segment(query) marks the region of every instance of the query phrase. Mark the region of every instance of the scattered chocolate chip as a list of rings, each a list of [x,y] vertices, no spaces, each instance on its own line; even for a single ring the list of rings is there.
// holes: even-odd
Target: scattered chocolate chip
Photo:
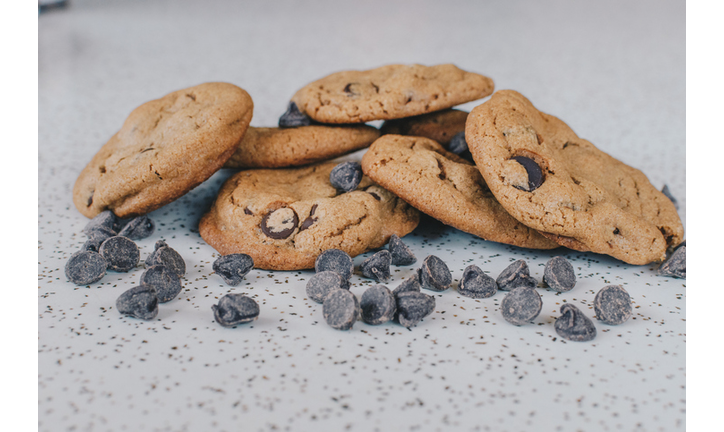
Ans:
[[[377,325],[382,324],[393,319],[396,311],[396,300],[391,291],[386,287],[382,285],[373,285],[366,290],[361,297],[360,301],[361,315],[363,322],[372,325]]]
[[[527,173],[528,177],[528,188],[526,189],[515,186],[515,187],[526,191],[531,192],[538,188],[542,185],[543,181],[543,174],[541,169],[537,163],[533,160],[529,158],[522,156],[514,156],[512,159],[522,165],[525,169]]]
[[[424,259],[421,267],[418,271],[419,280],[422,288],[435,291],[443,291],[449,288],[452,283],[452,275],[447,265],[439,258],[433,255],[430,255]]]
[[[500,308],[502,314],[505,320],[512,324],[519,326],[531,322],[539,315],[542,309],[542,301],[540,296],[535,289],[528,287],[518,287],[506,294],[501,303]]]
[[[105,240],[99,248],[99,252],[108,263],[108,269],[119,272],[126,272],[136,267],[140,260],[140,253],[136,244],[131,240],[125,237],[119,236],[114,236]]]
[[[123,315],[129,316],[145,320],[150,320],[156,317],[158,313],[158,300],[156,291],[152,286],[144,285],[139,285],[128,290],[119,296],[116,302],[116,309]]]
[[[395,234],[392,234],[388,243],[388,249],[391,255],[391,264],[397,266],[402,266],[414,264],[417,260],[410,248]]]
[[[229,286],[238,286],[253,267],[254,264],[253,259],[250,255],[240,253],[221,256],[215,260],[212,266],[214,272],[220,276]]]
[[[499,290],[508,291],[518,287],[528,287],[535,288],[538,284],[537,280],[530,276],[527,263],[523,260],[518,260],[510,265],[505,269],[501,273],[496,280]]]
[[[351,161],[347,162],[344,162],[337,165],[331,170],[329,179],[332,186],[341,191],[348,192],[355,190],[361,181],[363,175],[360,163]]]
[[[556,256],[548,261],[545,267],[543,281],[552,289],[558,292],[564,292],[569,291],[576,285],[576,278],[574,269],[571,263],[565,258],[561,256]]]
[[[381,250],[368,258],[360,265],[360,270],[365,277],[374,279],[378,282],[386,283],[391,277],[390,271],[391,255],[389,251],[385,250]]]
[[[429,315],[435,310],[435,298],[422,292],[410,291],[401,292],[396,296],[397,316],[399,323],[405,327],[410,328]]]
[[[679,209],[678,200],[673,196],[668,187],[668,185],[664,185],[661,191],[674,205],[674,206],[677,210]]]
[[[621,324],[628,320],[632,314],[632,308],[630,296],[622,286],[618,285],[608,285],[598,291],[594,299],[594,309],[597,319],[609,325],[616,325]]]
[[[156,265],[147,268],[141,276],[140,280],[141,284],[153,287],[156,291],[156,293],[159,303],[164,303],[173,300],[179,294],[182,289],[182,285],[180,279],[176,273],[170,269],[162,265]]]
[[[494,279],[485,273],[476,265],[469,265],[464,271],[458,289],[459,294],[471,298],[487,298],[497,294],[497,285]]]
[[[280,128],[287,128],[305,126],[309,126],[312,122],[310,117],[303,113],[301,113],[298,107],[295,102],[290,102],[288,106],[287,110],[279,119],[278,124]]]
[[[684,244],[676,249],[660,266],[657,272],[657,275],[686,279],[686,245]]]
[[[347,286],[354,271],[354,266],[352,258],[344,251],[337,249],[328,249],[320,254],[315,261],[315,272],[332,271],[340,275]]]
[[[300,231],[306,230],[307,229],[313,225],[318,219],[319,218],[313,217],[319,205],[315,204],[311,207],[309,216],[304,220],[300,226]]]
[[[314,301],[321,304],[329,293],[337,289],[348,289],[340,275],[333,271],[321,271],[312,276],[308,281],[306,287],[306,293],[309,298]]]
[[[78,285],[87,285],[95,282],[103,278],[106,273],[108,263],[100,254],[95,251],[89,250],[82,250],[73,254],[67,262],[65,266],[65,274],[68,280]]]
[[[421,288],[419,280],[418,272],[416,272],[406,279],[397,287],[391,292],[396,298],[399,293],[412,291],[416,292],[420,292]]]
[[[274,239],[286,239],[292,234],[297,227],[299,221],[297,216],[293,209],[286,207],[267,213],[261,221],[261,231],[268,237]]]
[[[565,339],[572,341],[589,341],[595,338],[597,332],[595,326],[591,320],[586,316],[573,304],[566,303],[562,305],[560,309],[561,315],[555,322],[554,327],[558,335]]]
[[[108,237],[99,236],[95,236],[88,239],[82,246],[82,250],[86,250],[96,252],[98,252],[100,246]]]
[[[211,307],[213,311],[215,319],[219,324],[225,327],[231,327],[256,320],[259,316],[260,310],[259,306],[255,300],[243,294],[236,293],[232,293],[224,296],[219,300],[218,304]]]
[[[352,292],[344,289],[337,289],[329,293],[325,298],[323,302],[323,316],[328,325],[339,330],[347,330],[351,328],[356,321],[360,313],[360,308],[358,300]]]
[[[92,237],[94,232],[100,230],[101,233],[113,233],[106,237],[115,236],[117,232],[115,228],[119,223],[119,219],[111,210],[105,210],[89,221],[87,225],[81,231],[89,237]]]
[[[169,246],[162,240],[158,240],[155,245],[155,250],[145,259],[145,266],[148,267],[155,265],[163,265],[174,271],[180,278],[184,276],[186,271],[186,266],[184,261],[180,254]]]
[[[122,229],[117,235],[126,237],[132,240],[140,240],[148,237],[152,235],[155,229],[155,225],[152,219],[145,215],[131,219]]]

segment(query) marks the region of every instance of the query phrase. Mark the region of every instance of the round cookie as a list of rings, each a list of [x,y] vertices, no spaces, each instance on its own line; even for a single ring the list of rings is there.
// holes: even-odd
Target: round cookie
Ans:
[[[233,84],[214,82],[175,91],[161,98],[146,103],[133,110],[120,129],[98,152],[80,174],[73,188],[73,201],[80,212],[91,218],[105,210],[111,210],[119,217],[124,218],[148,213],[178,198],[211,176],[231,157],[248,126],[253,113],[253,102],[247,92]]]
[[[455,109],[444,110],[412,117],[385,121],[380,129],[381,134],[391,134],[426,137],[435,141],[446,147],[452,138],[457,134],[464,131],[468,112]]]
[[[299,110],[318,122],[327,123],[360,123],[376,120],[386,120],[414,116],[449,108],[456,105],[483,98],[491,94],[494,86],[490,78],[474,73],[466,72],[451,64],[446,64],[431,66],[394,64],[363,71],[345,71],[334,73],[309,84],[297,91],[291,100],[298,106]]]
[[[517,246],[540,249],[551,249],[559,246],[547,239],[510,216],[491,193],[477,168],[469,162],[445,150],[440,144],[427,138],[396,135],[384,135],[373,143],[361,160],[363,172],[373,180],[421,211],[446,224],[484,239]]]
[[[312,125],[292,128],[278,128],[274,127],[262,128],[249,127],[234,153],[224,166],[226,168],[275,168],[300,166],[332,159],[369,146],[380,134],[379,130],[371,126],[364,125],[332,126]]]
[[[245,253],[252,257],[256,268],[278,270],[293,270],[314,268],[316,257],[326,249],[339,249],[352,256],[383,246],[393,233],[403,237],[413,230],[419,222],[419,212],[400,199],[364,176],[356,190],[340,194],[329,182],[330,171],[338,164],[326,163],[296,169],[258,170],[240,171],[226,181],[210,211],[202,217],[199,228],[202,238],[223,255],[234,253]]]
[[[473,110],[468,117],[465,133],[469,148],[479,169],[496,198],[512,216],[564,246],[577,250],[607,254],[630,264],[641,265],[664,259],[667,247],[678,245],[683,239],[683,227],[673,204],[665,195],[652,186],[644,174],[606,154],[587,141],[578,137],[564,122],[553,116],[540,112],[524,97],[515,91],[498,91],[487,101]]]

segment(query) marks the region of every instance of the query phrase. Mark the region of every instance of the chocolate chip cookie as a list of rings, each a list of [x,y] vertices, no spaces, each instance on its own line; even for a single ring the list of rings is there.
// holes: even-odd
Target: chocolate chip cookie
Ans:
[[[484,239],[517,246],[540,249],[552,249],[559,245],[519,222],[506,212],[490,191],[475,165],[445,150],[440,144],[427,138],[396,135],[384,135],[373,143],[361,160],[363,172],[373,180],[421,211],[446,224]]]
[[[80,174],[73,189],[73,201],[78,210],[87,217],[92,217],[108,209],[123,218],[148,213],[178,198],[211,176],[231,157],[248,126],[253,113],[253,102],[247,92],[231,83],[207,83],[173,92],[159,99],[148,102],[133,110],[120,129],[98,152]]]
[[[588,141],[580,138],[562,121],[555,117],[538,111],[525,97],[514,91],[498,91],[487,101],[473,110],[468,117],[465,134],[468,145],[476,163],[490,189],[501,204],[512,216],[562,245],[577,250],[607,254],[630,264],[641,265],[664,259],[667,247],[678,245],[683,239],[683,227],[673,204],[665,195],[652,186],[644,174],[606,154]]]
[[[455,109],[444,110],[412,117],[385,121],[379,130],[383,134],[391,134],[426,137],[435,141],[446,147],[453,137],[457,134],[464,131],[468,112]]]
[[[400,199],[364,176],[355,191],[341,193],[330,184],[329,176],[336,163],[324,163],[296,169],[265,169],[241,171],[228,179],[222,187],[215,202],[209,212],[202,217],[199,229],[204,240],[222,254],[243,253],[252,256],[256,269],[293,270],[314,268],[316,257],[326,249],[339,249],[353,256],[385,245],[392,234],[403,236],[412,231],[419,223],[419,212]]]
[[[491,79],[482,75],[464,71],[451,64],[425,66],[417,64],[409,65],[394,64],[363,71],[349,71],[337,72],[307,85],[296,92],[292,99],[301,112],[321,123],[360,123],[375,120],[386,120],[414,116],[445,109],[464,103],[486,97],[492,93],[494,85]]]

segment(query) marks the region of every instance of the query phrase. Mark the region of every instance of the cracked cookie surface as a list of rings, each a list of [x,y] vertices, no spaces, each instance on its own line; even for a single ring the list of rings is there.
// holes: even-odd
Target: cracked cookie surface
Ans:
[[[161,98],[147,102],[132,111],[121,128],[98,152],[80,174],[73,188],[73,202],[81,213],[91,218],[107,209],[124,218],[148,213],[178,198],[211,176],[230,158],[248,127],[253,111],[253,102],[247,92],[233,84],[216,82],[207,83],[173,92]]]
[[[667,248],[678,245],[683,239],[683,226],[672,202],[652,185],[644,174],[601,151],[588,141],[580,138],[562,121],[555,117],[538,111],[525,97],[515,91],[505,90],[497,92],[487,101],[470,112],[466,125],[466,139],[477,166],[494,195],[512,216],[562,245],[577,250],[607,254],[630,264],[641,265],[664,259]]]
[[[383,134],[391,134],[413,136],[419,136],[431,139],[446,147],[452,138],[457,134],[464,131],[468,112],[455,109],[444,110],[412,117],[385,121],[379,130]]]
[[[344,71],[331,74],[300,89],[292,98],[302,112],[318,122],[327,123],[360,123],[375,120],[386,120],[414,116],[445,109],[464,103],[483,98],[491,94],[494,86],[491,79],[482,75],[464,71],[451,64],[446,64],[431,66],[394,64],[363,71]]]
[[[490,191],[477,168],[469,162],[447,151],[438,143],[427,138],[396,135],[384,135],[373,143],[362,159],[363,172],[374,181],[394,193],[419,210],[446,224],[484,239],[517,246],[540,249],[551,249],[559,246],[554,242],[547,239],[534,230],[520,223],[506,212]]]
[[[302,166],[335,158],[369,146],[381,133],[374,127],[363,125],[333,126],[311,125],[291,128],[279,128],[275,127],[263,128],[249,127],[234,153],[224,166],[226,168],[276,168]]]
[[[313,269],[317,255],[328,249],[340,249],[352,256],[383,246],[394,233],[401,237],[412,231],[419,223],[419,212],[402,200],[364,176],[355,191],[340,193],[330,184],[329,176],[336,163],[325,163],[296,169],[264,169],[240,171],[225,182],[209,212],[202,217],[199,228],[202,238],[223,255],[234,253],[244,253],[252,256],[255,268],[279,270]]]

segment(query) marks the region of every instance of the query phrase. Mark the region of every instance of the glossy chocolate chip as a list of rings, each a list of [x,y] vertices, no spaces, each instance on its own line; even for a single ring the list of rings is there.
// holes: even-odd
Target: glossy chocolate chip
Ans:
[[[686,244],[680,246],[662,263],[657,271],[657,275],[686,279]]]
[[[391,276],[390,272],[391,258],[390,252],[386,250],[382,250],[367,258],[360,266],[360,270],[364,277],[370,278],[383,283],[387,282]]]
[[[537,163],[532,159],[522,156],[515,156],[511,159],[514,160],[524,167],[527,173],[528,177],[528,188],[524,189],[517,186],[515,187],[530,192],[531,192],[538,188],[542,185],[543,181],[543,173],[541,169]]]
[[[314,301],[321,304],[329,293],[337,289],[347,289],[342,278],[338,273],[331,271],[323,271],[314,274],[307,283],[306,288],[306,293],[309,298]]]
[[[184,276],[186,269],[185,262],[179,253],[162,240],[158,240],[155,245],[155,250],[145,259],[145,265],[147,268],[154,265],[163,265],[174,271],[180,278]]]
[[[623,323],[631,317],[632,313],[631,297],[621,285],[608,285],[601,289],[596,295],[594,299],[594,309],[597,319],[609,325],[618,325]]]
[[[571,304],[567,303],[560,307],[561,316],[555,322],[554,327],[558,335],[565,339],[572,341],[589,341],[595,338],[597,333],[594,323],[575,306]]]
[[[315,272],[332,271],[340,275],[347,285],[354,271],[353,259],[345,252],[339,249],[328,249],[320,254],[315,261]]]
[[[162,265],[148,267],[141,277],[140,281],[142,285],[147,285],[153,287],[156,291],[159,303],[163,303],[171,301],[179,294],[182,289],[182,285],[179,276],[172,270]]]
[[[423,262],[421,267],[418,271],[421,287],[429,290],[438,291],[443,291],[448,289],[452,283],[452,275],[447,265],[439,258],[433,255],[429,255]]]
[[[140,253],[136,244],[131,240],[125,237],[119,236],[114,236],[105,240],[99,248],[99,252],[108,263],[108,269],[119,272],[126,272],[134,268],[140,262]]]
[[[396,297],[403,292],[420,292],[421,286],[419,281],[419,277],[417,272],[415,272],[394,289],[392,293]]]
[[[528,287],[518,287],[506,294],[500,305],[501,313],[506,321],[512,324],[519,326],[531,322],[540,314],[542,307],[542,301],[540,296],[535,289]]]
[[[499,290],[509,291],[519,287],[526,287],[535,288],[539,282],[536,279],[530,276],[527,263],[523,260],[517,260],[501,272],[496,281]]]
[[[132,240],[140,240],[148,237],[152,235],[155,229],[155,224],[152,219],[145,215],[131,219],[121,230],[117,235],[126,237]]]
[[[333,328],[340,330],[347,330],[351,328],[360,314],[360,309],[359,302],[353,293],[344,289],[337,289],[329,293],[325,298],[323,304],[323,316],[328,325]]]
[[[422,292],[410,291],[405,292],[401,292],[396,296],[397,316],[399,323],[406,328],[411,328],[423,319],[434,312],[435,308],[435,298]]]
[[[252,268],[254,264],[253,259],[250,255],[239,253],[237,254],[230,254],[222,256],[216,259],[213,264],[212,267],[215,273],[221,277],[228,285],[233,286],[239,285]]]
[[[95,231],[99,231],[103,234],[110,233],[106,238],[117,234],[116,228],[119,223],[119,219],[111,210],[105,210],[90,220],[83,229],[82,232],[89,237],[92,237]]]
[[[295,102],[290,102],[288,106],[287,110],[279,119],[278,124],[280,128],[287,128],[305,126],[309,126],[312,122],[310,117],[303,113],[301,113],[298,107]]]
[[[560,255],[549,260],[546,264],[544,272],[543,281],[552,289],[559,292],[564,292],[569,291],[576,285],[576,278],[574,269],[571,263],[565,258]]]
[[[355,190],[359,184],[363,175],[360,163],[351,161],[349,162],[344,162],[337,165],[331,170],[329,179],[333,187],[340,191],[347,192]]]
[[[116,309],[123,315],[145,320],[150,320],[156,317],[158,313],[158,300],[156,291],[152,286],[144,285],[139,285],[126,291],[119,296],[116,302]]]
[[[497,294],[497,283],[493,278],[483,272],[478,266],[470,265],[464,270],[458,289],[458,293],[461,295],[472,298],[487,298]]]
[[[108,263],[100,254],[92,250],[83,250],[73,254],[67,262],[65,266],[65,274],[68,280],[78,285],[85,285],[93,283],[103,278],[106,273]]]
[[[253,299],[243,294],[236,293],[232,293],[226,295],[220,299],[217,305],[212,305],[212,309],[214,314],[215,320],[221,325],[225,327],[232,327],[244,323],[250,322],[258,318],[260,311],[258,303]]]
[[[390,290],[386,287],[382,285],[373,285],[364,292],[360,300],[361,315],[363,322],[372,325],[377,325],[382,324],[393,319],[396,311],[396,299]]]
[[[396,234],[392,234],[388,243],[388,249],[391,255],[391,264],[397,266],[402,266],[414,264],[417,260],[414,254],[408,246]]]
[[[284,239],[289,237],[297,227],[299,221],[297,216],[293,209],[286,207],[268,213],[264,216],[261,222],[261,231],[268,237],[274,239]]]

